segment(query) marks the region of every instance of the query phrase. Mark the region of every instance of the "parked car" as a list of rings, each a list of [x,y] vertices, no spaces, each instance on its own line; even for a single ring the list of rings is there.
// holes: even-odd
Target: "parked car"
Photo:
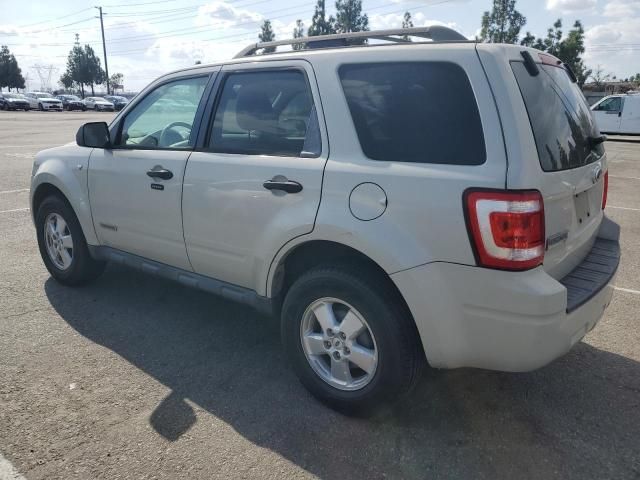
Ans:
[[[25,95],[32,109],[37,109],[41,111],[55,110],[56,111],[62,111],[62,102],[56,98],[52,94],[41,92],[26,92]]]
[[[111,102],[114,106],[115,110],[118,111],[122,110],[129,102],[129,101],[126,97],[120,96],[106,96],[103,98],[109,102]]]
[[[597,324],[613,295],[612,284],[620,258],[619,227],[605,216],[609,167],[602,137],[571,71],[555,57],[521,46],[472,42],[449,28],[438,26],[332,35],[327,40],[389,39],[412,33],[435,41],[339,48],[318,36],[313,43],[326,48],[257,55],[262,49],[309,40],[301,39],[250,45],[231,61],[185,69],[160,77],[146,88],[110,123],[88,123],[79,129],[75,144],[42,151],[35,158],[31,188],[31,204],[41,256],[51,275],[61,283],[75,286],[95,279],[111,260],[280,315],[282,340],[287,360],[303,383],[318,399],[343,412],[361,414],[404,395],[415,384],[425,363],[438,368],[473,367],[518,372],[536,369],[564,354]],[[156,104],[194,105],[157,114]]]
[[[592,106],[591,109],[598,125],[602,132],[614,134],[640,134],[640,94],[629,94],[625,95],[617,95],[607,96]]]
[[[107,111],[114,112],[114,104],[108,101],[101,97],[88,97],[84,99],[84,104],[87,109],[92,109],[98,111]]]
[[[71,95],[65,94],[63,95],[58,95],[56,98],[60,100],[63,105],[63,109],[70,111],[77,110],[86,110],[86,107],[81,99],[75,95]]]
[[[18,93],[4,92],[0,92],[0,108],[4,110],[22,110],[27,111],[31,108],[28,99],[23,95]]]

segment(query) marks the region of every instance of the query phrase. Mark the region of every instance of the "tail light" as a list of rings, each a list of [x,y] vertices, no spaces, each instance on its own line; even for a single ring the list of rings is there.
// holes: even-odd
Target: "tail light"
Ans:
[[[606,206],[608,193],[608,187],[609,181],[608,170],[604,175],[603,195],[602,200],[602,210],[604,210]]]
[[[464,196],[467,225],[479,266],[509,270],[524,270],[533,268],[543,263],[545,247],[545,225],[543,200],[539,191],[477,190],[467,190]]]

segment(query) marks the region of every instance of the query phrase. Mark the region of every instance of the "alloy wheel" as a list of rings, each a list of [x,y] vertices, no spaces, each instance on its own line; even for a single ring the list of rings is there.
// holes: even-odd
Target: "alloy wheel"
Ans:
[[[342,300],[327,297],[316,300],[305,310],[301,324],[300,338],[305,355],[311,367],[320,378],[337,389],[351,391],[362,389],[372,381],[378,365],[378,349],[372,332],[364,317],[352,306]]]
[[[51,213],[46,218],[44,224],[44,236],[46,249],[50,259],[59,270],[66,270],[71,266],[73,259],[73,241],[70,229],[67,223],[59,213]]]

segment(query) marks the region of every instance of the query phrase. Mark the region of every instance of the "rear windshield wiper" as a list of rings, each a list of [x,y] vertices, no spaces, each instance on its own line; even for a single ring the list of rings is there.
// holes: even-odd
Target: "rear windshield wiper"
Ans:
[[[603,143],[607,140],[607,136],[605,135],[600,135],[598,136],[589,136],[588,139],[587,139],[591,150],[592,150],[599,145]]]

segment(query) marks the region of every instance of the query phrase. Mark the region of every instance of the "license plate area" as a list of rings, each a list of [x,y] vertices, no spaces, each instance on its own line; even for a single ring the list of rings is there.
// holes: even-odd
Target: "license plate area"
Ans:
[[[593,188],[574,195],[574,205],[576,216],[576,221],[579,226],[589,223],[595,212],[592,211],[592,205],[591,197]]]

